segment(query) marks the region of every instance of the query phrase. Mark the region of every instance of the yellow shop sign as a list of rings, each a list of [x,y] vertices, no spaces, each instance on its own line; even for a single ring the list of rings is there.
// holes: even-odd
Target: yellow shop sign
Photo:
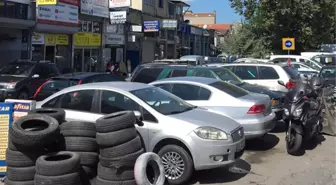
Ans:
[[[57,0],[36,0],[36,4],[39,5],[56,5],[57,4]]]
[[[69,39],[68,35],[60,34],[45,34],[45,44],[48,45],[69,45]]]
[[[77,46],[86,46],[90,47],[101,46],[101,34],[93,33],[75,33],[74,36],[74,45]]]

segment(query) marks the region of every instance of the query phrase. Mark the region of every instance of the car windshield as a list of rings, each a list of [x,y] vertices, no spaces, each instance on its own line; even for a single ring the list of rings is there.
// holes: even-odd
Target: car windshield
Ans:
[[[221,81],[218,81],[210,84],[209,85],[218,89],[236,98],[238,98],[247,95],[249,92],[235,85]]]
[[[320,77],[325,78],[335,78],[336,74],[336,68],[334,67],[329,67],[331,68],[327,67],[329,68],[323,68],[320,73]]]
[[[53,90],[58,91],[71,86],[77,85],[79,82],[79,80],[75,79],[67,79],[57,78],[53,78],[53,79],[49,81],[43,86],[42,90]]]
[[[135,90],[130,92],[139,98],[161,114],[165,115],[169,115],[182,113],[191,110],[195,108],[195,106],[191,105],[178,97],[160,88],[156,87],[152,87],[143,89]]]
[[[305,62],[304,64],[313,69],[320,71],[321,69],[322,68],[318,66],[312,62]]]
[[[27,64],[11,63],[13,64],[8,64],[4,66],[4,67],[0,69],[0,74],[3,75],[19,75],[28,76],[30,74],[33,67],[33,65],[31,64]]]
[[[230,70],[222,68],[220,68],[212,70],[220,77],[220,79],[226,82],[231,83],[235,85],[239,85],[244,83],[244,81],[242,80],[232,72]]]

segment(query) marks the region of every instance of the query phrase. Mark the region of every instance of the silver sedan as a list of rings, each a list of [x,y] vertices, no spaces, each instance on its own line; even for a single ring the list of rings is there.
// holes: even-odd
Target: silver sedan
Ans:
[[[196,106],[202,106],[214,112],[228,116],[239,122],[244,128],[246,139],[258,138],[266,134],[275,127],[275,113],[272,111],[270,98],[266,95],[256,93],[252,93],[234,85],[216,79],[199,77],[178,77],[174,78],[169,78],[153,82],[150,84],[161,88],[176,95],[190,103]]]
[[[215,168],[231,164],[243,154],[245,142],[243,129],[238,122],[226,116],[208,111],[204,108],[196,107],[188,103],[176,96],[159,88],[145,84],[129,82],[102,82],[69,87],[58,92],[42,101],[37,103],[37,108],[44,107],[61,108],[65,110],[67,120],[82,120],[94,122],[103,115],[125,110],[133,110],[139,121],[142,121],[143,126],[136,126],[145,145],[146,151],[152,151],[157,153],[162,159],[168,181],[172,184],[186,184],[186,182],[191,176],[194,169],[198,170]]]

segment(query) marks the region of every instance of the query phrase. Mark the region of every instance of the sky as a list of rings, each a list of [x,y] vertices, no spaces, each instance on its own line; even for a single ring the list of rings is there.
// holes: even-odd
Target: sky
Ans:
[[[241,17],[235,13],[235,12],[230,6],[229,0],[183,0],[187,3],[192,6],[188,9],[193,11],[193,13],[209,13],[215,11],[216,11],[216,13],[217,21],[216,19],[217,24],[221,24],[239,22],[241,21]]]

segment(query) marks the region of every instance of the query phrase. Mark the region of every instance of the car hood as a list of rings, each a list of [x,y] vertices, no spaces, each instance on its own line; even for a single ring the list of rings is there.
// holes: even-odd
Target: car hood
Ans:
[[[239,127],[240,127],[240,124],[231,118],[228,117],[223,115],[211,112],[204,108],[195,108],[195,109],[185,112],[179,114],[167,115],[170,117],[184,121],[185,121],[191,124],[195,125],[195,129],[199,127],[207,126],[210,127],[214,127],[220,129],[225,132],[229,134],[230,133]]]
[[[251,92],[265,94],[269,96],[269,97],[273,99],[275,98],[279,98],[284,96],[285,94],[283,92],[275,91],[270,90],[265,87],[253,84],[247,83],[245,82],[238,86],[246,90]]]
[[[0,75],[0,83],[6,83],[13,82],[17,82],[26,78],[27,78],[26,76],[22,76],[10,75]]]

